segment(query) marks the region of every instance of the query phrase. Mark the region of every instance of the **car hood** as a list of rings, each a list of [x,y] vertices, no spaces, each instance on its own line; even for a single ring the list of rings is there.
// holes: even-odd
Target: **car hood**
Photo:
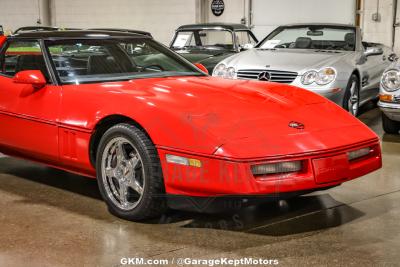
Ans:
[[[223,60],[234,54],[235,53],[226,53],[219,55],[203,59],[203,60],[194,63],[200,63],[204,65],[207,69],[210,75],[211,75],[216,65]]]
[[[299,72],[303,72],[315,68],[317,69],[322,67],[331,66],[345,57],[355,52],[339,51],[316,50],[294,49],[252,49],[239,54],[228,59],[226,62],[229,66],[235,66],[238,70],[243,69],[254,69],[256,68],[265,69],[267,64],[271,69]]]
[[[202,49],[186,49],[182,50],[177,50],[175,51],[188,60],[193,63],[201,63],[204,61],[209,61],[214,59],[221,60],[233,54],[235,54],[235,52],[228,50],[222,50]]]
[[[339,107],[322,97],[306,90],[287,85],[254,81],[245,81],[229,80],[212,77],[172,77],[166,78],[139,79],[124,83],[120,91],[128,96],[133,96],[135,101],[133,110],[144,113],[140,116],[148,119],[138,122],[144,125],[155,143],[160,146],[169,147],[193,152],[211,154],[215,153],[219,155],[234,158],[254,158],[288,154],[294,154],[338,147],[376,138],[375,134],[364,125]],[[288,126],[292,121],[304,124],[305,129],[296,129]]]

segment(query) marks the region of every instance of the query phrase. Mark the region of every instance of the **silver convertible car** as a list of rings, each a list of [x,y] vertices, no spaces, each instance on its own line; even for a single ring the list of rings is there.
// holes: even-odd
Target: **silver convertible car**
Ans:
[[[391,134],[398,134],[400,130],[400,62],[396,61],[385,71],[382,77],[381,83],[380,96],[380,100],[378,104],[382,112],[382,118],[383,128],[386,133]]]
[[[253,49],[234,55],[222,61],[214,68],[213,75],[233,79],[253,79],[290,84],[310,90],[326,97],[338,104],[356,116],[361,104],[378,97],[380,79],[384,70],[388,67],[395,56],[391,49],[381,44],[362,42],[360,29],[354,26],[335,24],[297,24],[293,25],[280,26],[271,33]]]

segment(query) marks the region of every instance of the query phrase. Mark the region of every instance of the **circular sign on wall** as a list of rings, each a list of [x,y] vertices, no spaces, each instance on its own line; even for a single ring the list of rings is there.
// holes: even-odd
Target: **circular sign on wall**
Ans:
[[[221,16],[223,14],[225,7],[224,1],[222,0],[213,0],[211,4],[211,8],[212,12],[215,16]]]

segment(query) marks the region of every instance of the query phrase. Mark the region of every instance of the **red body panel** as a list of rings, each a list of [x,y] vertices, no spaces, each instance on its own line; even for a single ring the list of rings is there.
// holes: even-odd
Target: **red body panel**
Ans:
[[[243,195],[262,195],[298,191],[303,191],[334,186],[350,180],[354,179],[381,168],[382,164],[381,153],[378,140],[360,145],[337,150],[329,152],[323,152],[310,156],[299,156],[292,159],[297,160],[303,160],[304,170],[299,173],[277,175],[261,177],[254,177],[250,170],[250,165],[255,164],[276,162],[282,160],[242,161],[235,161],[196,156],[192,155],[203,163],[203,168],[188,167],[174,164],[169,164],[164,160],[162,161],[165,183],[167,192],[171,194],[197,196]],[[364,147],[373,147],[374,151],[371,155],[358,161],[350,162],[347,159],[346,151]],[[165,159],[165,154],[170,154],[186,156],[178,152],[159,149],[160,158]],[[345,160],[339,166],[333,159],[338,157]],[[315,162],[322,162],[319,169],[315,169]],[[328,170],[328,175],[320,174]]]
[[[7,37],[3,35],[0,35],[0,48],[2,46],[7,39]]]
[[[381,159],[377,136],[371,130],[330,101],[308,91],[286,85],[251,81],[234,81],[209,77],[180,77],[141,79],[123,82],[54,86],[46,86],[29,94],[24,94],[24,85],[13,83],[12,78],[0,77],[0,121],[2,128],[0,135],[0,151],[38,161],[71,171],[94,177],[95,171],[89,160],[90,140],[99,122],[108,116],[119,115],[133,119],[145,129],[158,149],[162,163],[167,193],[204,196],[226,194],[266,194],[280,191],[285,192],[324,187],[341,183],[380,168]],[[288,178],[257,179],[250,173],[250,164],[255,163],[289,159],[302,159],[306,167],[304,173],[298,173]],[[316,165],[320,171],[329,167],[351,149],[374,145],[375,155],[357,163],[342,162],[344,166],[332,170],[339,173],[333,181],[319,173],[319,182],[314,178]],[[202,169],[165,163],[165,153],[173,153],[177,155],[193,155],[204,163]],[[292,120],[306,125],[304,129],[295,129],[288,126]],[[183,172],[183,181],[176,180],[175,172]],[[333,156],[338,157],[325,161],[320,159]]]
[[[0,120],[1,126],[0,141],[0,145],[10,150],[15,150],[16,152],[25,154],[30,158],[51,163],[58,163],[58,138],[57,117],[59,113],[61,92],[59,87],[50,85],[38,90],[34,90],[31,85],[14,83],[12,78],[9,78],[0,76]]]

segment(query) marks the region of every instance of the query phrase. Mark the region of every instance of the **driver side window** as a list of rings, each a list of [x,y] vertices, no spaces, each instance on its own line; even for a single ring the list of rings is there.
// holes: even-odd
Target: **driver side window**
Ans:
[[[5,76],[14,77],[16,73],[26,70],[40,70],[48,81],[49,77],[48,73],[44,58],[38,41],[11,41],[5,51],[2,54],[0,60],[0,73]]]

